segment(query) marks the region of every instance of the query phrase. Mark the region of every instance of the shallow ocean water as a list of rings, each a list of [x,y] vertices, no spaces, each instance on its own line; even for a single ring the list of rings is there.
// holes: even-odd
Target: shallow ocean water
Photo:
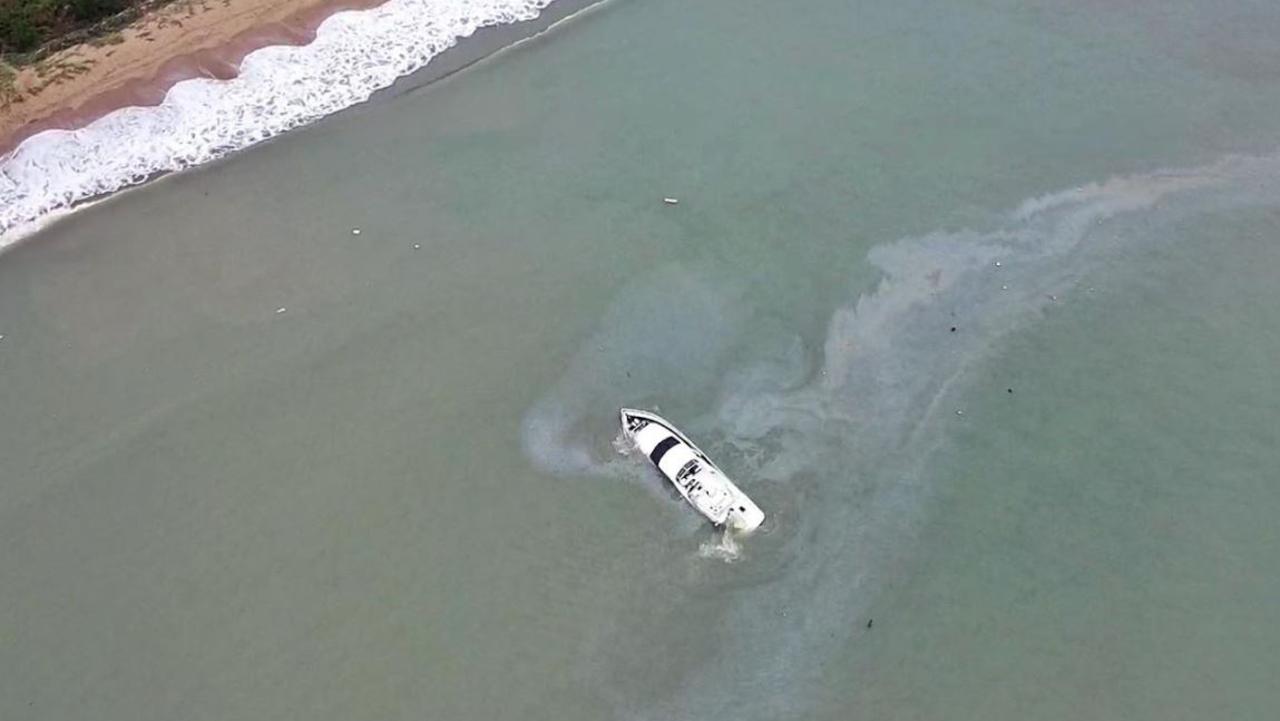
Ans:
[[[1280,18],[1264,4],[886,3],[748,3],[617,0],[443,82],[392,95],[202,169],[167,178],[82,211],[0,258],[0,634],[0,708],[6,718],[306,717],[310,719],[1265,718],[1277,699],[1265,673],[1276,661],[1276,488],[1277,206],[1280,202],[1280,76],[1262,70],[1279,53]],[[614,448],[618,405],[654,406],[696,438],[771,516],[766,528],[729,551],[639,464]]]

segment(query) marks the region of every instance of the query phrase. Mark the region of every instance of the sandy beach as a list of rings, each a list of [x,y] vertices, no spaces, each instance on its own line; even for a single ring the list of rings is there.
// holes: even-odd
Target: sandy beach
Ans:
[[[311,41],[319,24],[335,12],[373,7],[384,0],[181,0],[148,13],[124,30],[63,50],[33,65],[20,68],[9,91],[0,97],[0,153],[7,152],[27,137],[50,128],[75,129],[119,107],[157,104],[174,83],[197,77],[233,78],[240,62],[248,52],[271,45],[299,45]]]
[[[191,167],[370,100],[381,90],[387,98],[426,85],[543,31],[594,4],[591,0],[504,0],[478,4],[414,0],[383,4],[383,0],[264,0],[227,0],[217,7],[174,5],[141,20],[127,32],[65,51],[24,72],[12,87],[26,88],[27,100],[7,106],[0,130],[0,245],[7,247],[39,226],[31,223],[42,216],[176,170]],[[47,129],[75,129],[83,132],[47,134],[25,143]],[[324,21],[347,9],[353,11],[329,24]],[[120,108],[137,108],[142,112],[112,113]]]

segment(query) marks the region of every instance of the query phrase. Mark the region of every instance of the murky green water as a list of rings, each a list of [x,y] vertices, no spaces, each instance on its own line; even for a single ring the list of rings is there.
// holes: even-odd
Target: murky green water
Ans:
[[[22,719],[297,718],[301,719],[1270,718],[1280,610],[1275,359],[1280,355],[1278,208],[1280,204],[1280,14],[1263,3],[873,3],[616,2],[442,83],[380,101],[198,172],[172,177],[74,216],[0,261],[0,717]],[[657,406],[699,440],[771,516],[727,561],[718,540],[639,464],[614,451],[617,406]]]

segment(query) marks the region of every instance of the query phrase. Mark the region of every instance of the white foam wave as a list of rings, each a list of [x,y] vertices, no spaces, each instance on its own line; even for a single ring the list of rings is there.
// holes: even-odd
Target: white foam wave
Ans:
[[[121,108],[75,131],[49,130],[30,137],[0,161],[0,247],[34,228],[34,222],[54,210],[141,182],[159,173],[184,169],[217,158],[366,100],[376,91],[420,68],[449,47],[483,27],[533,19],[554,0],[392,0],[374,9],[338,13],[323,21],[313,42],[304,46],[271,46],[246,55],[236,79],[191,79],[173,85],[159,106]]]

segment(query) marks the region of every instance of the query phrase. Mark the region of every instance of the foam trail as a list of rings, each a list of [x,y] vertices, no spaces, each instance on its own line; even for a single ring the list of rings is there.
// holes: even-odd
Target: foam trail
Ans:
[[[376,91],[427,64],[432,58],[482,27],[531,20],[553,0],[391,0],[374,9],[336,13],[321,24],[313,42],[304,46],[272,46],[252,52],[243,59],[238,77],[229,80],[193,79],[175,83],[159,106],[121,108],[76,131],[50,130],[31,136],[0,161],[0,247],[35,228],[35,221],[54,210],[138,183],[158,174],[204,163],[366,100]]]
[[[878,246],[867,257],[883,274],[878,288],[832,314],[824,344],[822,368],[809,387],[782,393],[743,386],[727,390],[717,411],[721,427],[746,440],[771,432],[782,439],[770,462],[796,475],[813,474],[820,478],[821,500],[807,508],[814,539],[786,580],[735,604],[725,619],[730,627],[779,628],[762,638],[728,634],[722,658],[755,658],[751,665],[700,668],[685,697],[646,718],[681,718],[704,703],[699,697],[712,688],[734,689],[722,716],[741,719],[793,717],[804,713],[810,693],[817,693],[826,651],[847,640],[879,583],[906,552],[930,494],[926,462],[930,451],[946,438],[940,419],[952,419],[967,369],[982,361],[1005,337],[1035,321],[1049,304],[1065,301],[1082,275],[1101,269],[1125,244],[1162,241],[1176,222],[1196,214],[1280,203],[1280,158],[1230,158],[1203,168],[1119,178],[1026,201],[988,232],[937,233]],[[776,617],[779,606],[792,610],[785,619]]]
[[[636,464],[621,460],[608,450],[598,429],[606,429],[611,437],[618,426],[618,409],[629,402],[642,404],[652,399],[654,389],[689,392],[714,382],[732,341],[745,320],[740,299],[743,291],[705,271],[673,266],[626,288],[606,313],[600,328],[569,361],[565,377],[525,414],[522,435],[525,451],[539,468],[550,474],[634,475]],[[670,322],[676,316],[683,322]]]
[[[699,557],[719,560],[728,563],[733,563],[741,557],[741,543],[731,530],[725,529],[713,540],[704,541],[699,548]]]
[[[989,231],[940,232],[873,247],[867,259],[882,272],[877,287],[832,312],[819,355],[793,336],[780,335],[764,346],[747,345],[739,335],[756,329],[750,310],[737,306],[738,324],[720,330],[716,348],[732,348],[737,362],[712,381],[710,411],[697,423],[720,431],[745,482],[779,526],[773,537],[751,539],[752,560],[737,563],[730,577],[752,573],[780,558],[747,588],[725,587],[724,634],[713,660],[680,669],[683,689],[667,699],[617,691],[614,700],[621,717],[641,719],[731,718],[740,721],[804,717],[822,688],[822,665],[850,640],[882,581],[902,567],[933,491],[927,462],[951,421],[965,389],[966,371],[983,361],[1007,336],[1032,324],[1052,303],[1069,302],[1085,274],[1114,277],[1125,270],[1113,262],[1126,247],[1176,237],[1175,224],[1195,216],[1246,207],[1280,205],[1280,157],[1230,157],[1202,168],[1122,177],[1028,200],[994,220]],[[707,398],[707,389],[683,386],[677,366],[629,387],[606,387],[590,379],[610,369],[574,363],[530,415],[544,422],[550,409],[618,404],[636,397],[678,398],[687,391]],[[573,422],[560,422],[553,446],[535,451],[542,459],[576,447],[575,470],[590,473],[602,466]],[[635,317],[612,312],[602,333],[624,341],[634,334]],[[597,687],[615,687],[608,663],[597,663]],[[609,645],[645,645],[620,633]],[[667,322],[680,323],[679,314],[661,314]],[[624,659],[634,648],[614,652]],[[680,663],[663,653],[663,663]]]

